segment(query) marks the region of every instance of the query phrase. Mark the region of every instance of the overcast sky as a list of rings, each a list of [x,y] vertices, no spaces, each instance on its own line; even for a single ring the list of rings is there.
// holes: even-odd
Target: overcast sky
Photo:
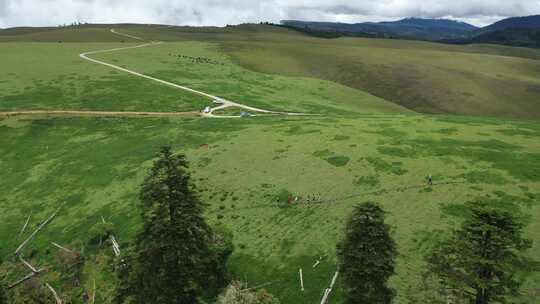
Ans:
[[[75,21],[95,23],[116,23],[120,22],[151,23],[182,25],[222,25],[265,21],[278,22],[283,19],[352,22],[393,20],[405,17],[446,18],[457,19],[479,25],[486,25],[506,17],[540,14],[540,0],[0,0],[0,27],[56,25],[70,23]]]

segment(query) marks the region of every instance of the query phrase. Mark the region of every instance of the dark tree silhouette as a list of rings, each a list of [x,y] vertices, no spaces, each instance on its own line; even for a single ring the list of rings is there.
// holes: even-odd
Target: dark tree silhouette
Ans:
[[[390,227],[385,222],[385,213],[376,203],[366,202],[355,207],[347,223],[345,237],[343,241],[338,244],[337,249],[339,268],[345,292],[346,302],[350,304],[359,303],[391,303],[395,295],[394,290],[387,286],[387,281],[394,273],[394,260],[397,255],[396,245],[390,234]]]
[[[521,284],[515,274],[520,271],[533,271],[539,268],[535,262],[524,257],[521,252],[531,247],[531,242],[521,236],[525,225],[508,212],[492,208],[488,202],[469,203],[470,213],[462,224],[460,229],[454,232],[452,237],[438,244],[428,258],[429,271],[439,277],[443,285],[446,294],[478,304],[499,303],[504,303],[507,296],[516,295]]]
[[[169,147],[163,147],[148,176],[143,182],[140,194],[143,228],[137,236],[133,247],[127,251],[125,258],[120,263],[118,274],[121,282],[117,294],[116,301],[120,303],[197,303],[203,289],[222,287],[226,284],[226,262],[232,251],[230,236],[222,234],[215,234],[207,224],[203,216],[203,205],[195,193],[190,181],[190,175],[187,170],[188,163],[183,155],[173,155]]]

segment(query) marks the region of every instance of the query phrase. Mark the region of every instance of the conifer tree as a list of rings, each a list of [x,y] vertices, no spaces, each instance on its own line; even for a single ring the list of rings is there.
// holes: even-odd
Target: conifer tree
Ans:
[[[360,303],[391,303],[395,295],[394,290],[387,286],[387,281],[394,273],[394,260],[397,255],[396,245],[390,234],[390,227],[385,222],[385,213],[376,203],[366,202],[355,207],[346,225],[345,239],[337,245],[337,251],[340,275],[343,283],[345,294],[345,303],[351,304]]]
[[[183,155],[173,155],[169,147],[163,147],[160,152],[158,160],[154,164],[149,175],[143,182],[140,195],[143,224],[142,230],[135,239],[134,246],[128,250],[118,272],[120,280],[116,301],[120,303],[162,303],[166,304],[197,303],[204,287],[216,288],[221,286],[207,286],[212,283],[225,284],[226,262],[232,250],[230,242],[214,234],[203,218],[203,205],[195,193],[190,181],[190,175],[187,170],[188,163]]]
[[[0,304],[6,304],[7,302],[5,297],[5,293],[3,284],[1,282],[0,284]]]
[[[2,275],[0,273],[0,304],[7,304],[6,296],[5,287]],[[0,258],[0,265],[2,264],[2,260]]]
[[[5,272],[3,266],[4,266],[3,263],[2,259],[0,257],[0,304],[6,304],[8,303],[7,298],[7,289],[5,283]]]
[[[470,213],[462,224],[460,229],[454,232],[452,237],[440,243],[428,258],[429,271],[438,276],[444,286],[443,290],[446,295],[461,300],[466,300],[474,304],[504,303],[507,296],[517,295],[521,283],[516,276],[518,272],[527,272],[538,270],[538,264],[523,255],[523,251],[531,247],[531,241],[522,237],[524,224],[513,215],[506,211],[492,208],[488,202],[469,203]]]

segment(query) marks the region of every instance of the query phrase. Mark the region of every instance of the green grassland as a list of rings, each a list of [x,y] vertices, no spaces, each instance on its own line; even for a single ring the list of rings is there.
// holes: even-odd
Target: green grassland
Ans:
[[[56,42],[60,43],[65,42],[124,42],[132,40],[132,39],[117,35],[110,32],[110,27],[108,26],[90,25],[92,26],[72,27],[65,27],[33,28],[17,28],[2,30],[0,30],[0,42]]]
[[[459,222],[460,208],[464,202],[486,196],[501,200],[503,208],[525,212],[528,221],[527,236],[535,241],[531,256],[540,251],[539,221],[540,217],[540,157],[539,124],[496,120],[484,120],[444,117],[366,115],[355,117],[296,118],[202,119],[113,119],[49,118],[37,119],[9,118],[0,122],[0,163],[2,198],[0,202],[2,255],[7,256],[23,238],[17,234],[29,213],[33,212],[31,228],[35,227],[61,204],[66,203],[58,217],[34,241],[36,264],[51,263],[54,251],[49,244],[53,241],[73,246],[86,240],[89,228],[103,216],[115,224],[119,238],[123,244],[132,238],[140,223],[137,206],[138,188],[159,146],[170,143],[176,151],[187,153],[202,200],[208,203],[207,217],[213,224],[222,223],[234,232],[236,249],[231,264],[234,275],[255,285],[273,281],[267,288],[287,303],[312,303],[317,301],[335,269],[334,247],[341,235],[344,222],[354,204],[368,200],[379,202],[388,212],[400,253],[396,276],[391,280],[399,295],[398,303],[418,303],[420,276],[424,268],[422,258],[433,243]],[[303,197],[320,193],[323,199],[339,199],[327,204],[284,208],[277,207],[284,192]],[[527,277],[523,295],[516,303],[533,303],[538,300],[539,275]],[[99,272],[100,260],[89,259],[86,269],[87,279],[97,277],[99,285],[108,283],[107,271]],[[303,294],[298,288],[297,271],[301,266],[305,271],[306,290]],[[425,175],[432,173],[437,185],[430,189],[425,187]],[[325,254],[329,257],[316,269],[310,267],[319,256]],[[105,288],[99,296],[105,301],[108,295]],[[339,290],[333,299],[339,301]]]
[[[355,113],[390,113],[409,112],[402,107],[357,90],[328,81],[302,77],[289,77],[257,73],[240,67],[231,61],[227,56],[220,53],[217,45],[208,43],[196,42],[170,42],[164,44],[112,53],[104,53],[93,55],[96,59],[121,65],[160,79],[164,79],[231,100],[248,105],[274,110],[285,110],[291,112],[334,113],[346,114]]]
[[[66,28],[40,30],[19,30],[20,35],[14,35],[18,31],[0,30],[0,41],[70,41],[74,42],[89,41],[101,41],[105,42],[131,40],[125,37],[111,37],[110,27],[151,40],[174,41],[197,41],[217,47],[234,62],[250,70],[277,75],[314,78],[330,81],[371,94],[418,112],[535,119],[540,117],[540,110],[537,102],[540,89],[539,67],[540,51],[531,49],[488,45],[457,46],[415,41],[353,38],[323,39],[306,36],[292,30],[262,25],[247,25],[223,28],[198,28],[151,25],[103,25],[98,27]],[[157,72],[171,71],[171,64],[162,63],[152,68]]]
[[[370,39],[350,39],[316,40],[302,43],[292,42],[275,43],[269,42],[227,42],[223,46],[235,61],[248,68],[263,72],[287,75],[314,77],[333,81],[368,92],[416,111],[426,113],[446,113],[466,115],[510,117],[517,118],[540,118],[540,109],[537,101],[540,90],[540,61],[522,58],[476,53],[443,51],[426,44],[418,48],[411,48],[401,45],[409,42],[393,41],[389,40],[375,45]]]
[[[61,110],[160,111],[179,111],[200,110],[211,102],[202,97],[165,86],[157,86],[150,81],[139,78],[81,59],[78,54],[88,51],[127,46],[129,45],[119,43],[30,43],[1,43],[2,67],[0,71],[0,111],[17,110]]]
[[[51,266],[46,277],[61,294],[70,288],[50,241],[86,251],[83,286],[89,291],[94,278],[99,288],[96,303],[109,303],[113,287],[111,249],[86,246],[90,228],[103,217],[115,225],[115,233],[124,249],[141,225],[138,207],[138,188],[161,145],[171,145],[175,151],[187,154],[201,199],[208,204],[205,214],[213,226],[224,225],[234,233],[235,250],[229,266],[235,278],[248,281],[251,286],[269,283],[266,288],[286,303],[314,303],[319,301],[335,270],[335,245],[342,235],[344,222],[355,204],[369,200],[378,201],[387,211],[400,254],[391,284],[399,291],[396,303],[425,303],[420,279],[424,270],[423,257],[435,242],[460,223],[465,202],[479,198],[491,198],[499,207],[525,214],[526,236],[534,241],[531,257],[540,253],[540,122],[534,121],[457,116],[419,115],[368,92],[421,111],[536,118],[539,113],[525,84],[534,91],[538,75],[538,52],[524,49],[484,46],[446,46],[421,42],[357,39],[321,40],[274,27],[248,26],[219,29],[124,25],[114,27],[120,31],[167,43],[144,48],[92,55],[96,58],[245,104],[271,109],[325,114],[305,117],[257,117],[238,119],[162,118],[108,118],[0,117],[0,255],[8,259],[19,243],[60,205],[62,211],[23,251],[33,264]],[[47,109],[165,111],[201,110],[210,101],[79,59],[79,52],[132,45],[138,41],[120,42],[127,37],[112,37],[107,26],[95,28],[0,31],[0,110]],[[525,285],[514,303],[537,303],[540,298],[540,274],[524,276]],[[319,196],[327,203],[286,207],[283,200],[290,196]],[[380,84],[386,93],[409,97],[417,103],[413,106],[374,91]],[[303,268],[306,292],[300,292],[297,268]],[[25,236],[18,233],[31,212],[31,221]],[[454,99],[456,92],[472,92],[477,96]],[[436,186],[427,188],[425,178],[432,173]],[[340,303],[341,289],[332,294],[332,302]],[[327,255],[318,268],[311,268],[316,259]],[[10,280],[25,272],[22,268],[10,274]],[[238,110],[227,109],[216,114],[228,115]],[[74,34],[78,29],[90,32],[87,36]],[[341,69],[345,80],[337,78]]]
[[[313,77],[332,81],[367,92],[419,112],[519,118],[540,118],[540,109],[537,102],[540,89],[539,59],[540,54],[537,50],[484,45],[452,46],[424,42],[395,40],[351,38],[325,39],[306,37],[288,30],[262,26],[245,26],[226,30],[209,29],[210,33],[199,34],[184,28],[162,29],[158,39],[171,40],[192,39],[217,42],[234,61],[247,68],[267,73],[294,76]],[[145,30],[147,38],[157,31]]]

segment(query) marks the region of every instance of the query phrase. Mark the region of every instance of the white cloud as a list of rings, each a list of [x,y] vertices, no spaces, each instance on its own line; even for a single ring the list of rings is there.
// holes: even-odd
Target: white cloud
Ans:
[[[540,0],[507,0],[503,1],[483,0],[325,0],[156,0],[0,0],[0,27],[6,27],[28,25],[36,26],[55,25],[80,21],[95,23],[114,23],[121,22],[154,23],[185,25],[219,25],[266,21],[277,22],[282,19],[294,19],[351,22],[390,20],[411,16],[433,18],[447,17],[471,22],[480,25],[484,25],[505,17],[523,15],[540,14]]]

